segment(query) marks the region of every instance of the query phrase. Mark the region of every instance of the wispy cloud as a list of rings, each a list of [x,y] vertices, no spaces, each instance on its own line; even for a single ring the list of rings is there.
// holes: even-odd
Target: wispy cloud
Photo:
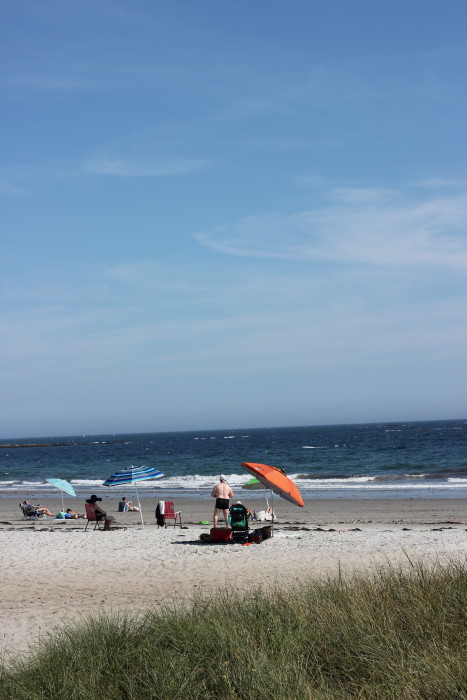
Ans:
[[[196,238],[201,243],[227,255],[383,265],[439,265],[461,268],[467,267],[467,196],[458,191],[429,196],[409,196],[380,189],[352,189],[336,189],[328,195],[337,202],[328,206],[287,215],[269,214],[246,217],[233,224],[197,234]]]
[[[368,188],[354,188],[337,188],[329,192],[328,195],[329,199],[342,202],[348,204],[356,205],[380,203],[387,201],[398,193],[386,189]]]
[[[85,169],[92,172],[100,174],[116,176],[137,177],[151,177],[175,175],[186,173],[202,168],[206,163],[203,159],[176,157],[171,157],[162,159],[158,162],[146,163],[139,161],[133,161],[122,158],[103,157],[90,158],[85,165]]]
[[[43,187],[53,182],[68,180],[76,175],[76,162],[70,159],[59,161],[50,159],[39,163],[29,162],[6,164],[0,166],[0,193],[11,196],[24,195],[34,192],[38,187]]]
[[[456,190],[467,190],[467,178],[429,178],[415,184],[420,187],[426,189],[437,190],[441,189]]]
[[[37,91],[74,91],[93,88],[97,89],[98,86],[81,77],[77,78],[67,75],[38,74],[25,76],[10,74],[8,77],[4,78],[3,83],[5,87],[13,87],[36,90]]]
[[[43,303],[22,313],[5,314],[2,324],[12,341],[0,351],[5,367],[17,365],[22,377],[38,369],[44,372],[108,369],[114,367],[130,368],[161,363],[168,368],[181,368],[184,361],[196,361],[206,366],[213,362],[216,367],[237,366],[240,361],[251,369],[269,367],[278,370],[286,365],[324,367],[350,365],[363,357],[386,357],[392,354],[416,355],[430,349],[445,353],[458,353],[466,339],[465,304],[460,300],[424,300],[410,306],[402,305],[388,314],[349,295],[336,303],[327,297],[298,309],[296,305],[280,309],[270,305],[270,311],[260,311],[254,298],[251,310],[229,312],[227,306],[219,313],[201,318],[193,317],[185,304],[172,314],[151,313],[155,295],[139,294],[126,309],[114,304],[94,289],[89,291],[87,302],[77,311],[70,299],[59,305]],[[146,309],[138,317],[132,305],[135,301]],[[211,298],[217,294],[217,284],[210,289]],[[70,291],[65,288],[61,298],[69,297]],[[124,305],[124,293],[119,291]]]
[[[0,193],[3,194],[13,196],[24,194],[26,191],[24,188],[16,185],[3,178],[0,178]]]

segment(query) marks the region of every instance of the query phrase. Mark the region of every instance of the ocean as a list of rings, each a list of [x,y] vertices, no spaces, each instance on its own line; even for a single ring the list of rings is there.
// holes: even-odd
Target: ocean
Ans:
[[[163,478],[138,484],[141,497],[175,495],[179,498],[193,494],[209,497],[213,485],[222,472],[235,491],[251,477],[240,462],[261,462],[282,468],[296,483],[304,498],[346,497],[463,498],[467,496],[467,419],[441,421],[243,429],[108,435],[89,435],[0,440],[0,496],[26,498],[49,494],[58,495],[57,490],[46,482],[47,478],[62,478],[71,482],[78,494],[104,493],[110,496],[110,489],[102,486],[102,482],[116,470],[133,465],[152,466],[164,473]]]

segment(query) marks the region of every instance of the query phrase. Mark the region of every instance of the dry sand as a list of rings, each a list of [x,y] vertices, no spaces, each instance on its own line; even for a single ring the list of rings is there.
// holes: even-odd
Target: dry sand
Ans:
[[[28,648],[29,643],[45,638],[57,626],[101,610],[138,612],[150,606],[185,600],[197,592],[209,592],[229,585],[234,570],[236,582],[248,589],[257,586],[287,585],[302,578],[362,569],[390,563],[409,565],[409,560],[443,561],[449,558],[465,558],[467,554],[467,511],[464,500],[456,499],[373,499],[323,499],[306,501],[305,508],[299,509],[277,498],[275,504],[278,520],[275,526],[275,536],[259,545],[204,544],[199,541],[200,533],[209,532],[209,527],[198,522],[212,518],[212,504],[208,499],[184,498],[175,503],[182,511],[184,528],[156,528],[154,516],[154,501],[144,500],[146,527],[142,530],[138,513],[117,513],[117,500],[105,499],[103,507],[117,518],[117,530],[110,532],[84,530],[85,520],[54,523],[50,520],[23,521],[16,499],[0,499],[0,555],[2,602],[0,613],[0,649],[6,661]],[[247,505],[258,510],[264,507],[264,500],[248,498]],[[47,499],[47,505],[52,512],[60,506],[60,499]],[[84,510],[82,502],[76,499],[73,508]]]

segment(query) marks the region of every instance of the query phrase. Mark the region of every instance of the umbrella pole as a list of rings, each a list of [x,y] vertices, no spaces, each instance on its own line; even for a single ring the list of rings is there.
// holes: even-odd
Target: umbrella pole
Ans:
[[[275,536],[274,535],[274,518],[273,499],[274,493],[271,489],[271,515],[272,521],[271,519],[272,524],[271,529],[271,537]]]
[[[138,503],[139,508],[140,512],[141,522],[143,530],[144,528],[144,524],[143,517],[140,500],[138,491],[137,487],[137,483],[135,480],[135,486]]]
[[[63,491],[61,492],[62,500],[62,512],[64,512],[64,498]]]

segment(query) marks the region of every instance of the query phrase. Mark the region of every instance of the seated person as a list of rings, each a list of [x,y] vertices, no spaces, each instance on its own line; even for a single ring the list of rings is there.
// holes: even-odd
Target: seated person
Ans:
[[[21,505],[29,515],[30,512],[32,514],[37,513],[38,516],[45,515],[52,517],[56,516],[50,512],[48,508],[43,507],[39,504],[35,506],[31,505],[29,501],[25,500]]]
[[[256,518],[260,521],[266,521],[264,520],[271,521],[276,521],[276,517],[271,507],[269,506],[266,510],[262,510],[258,512]]]
[[[131,511],[135,511],[139,512],[139,508],[133,505],[131,501],[126,501],[126,497],[122,497],[122,499],[119,503],[119,512]]]
[[[252,509],[245,507],[246,512],[248,521],[249,520],[256,520],[256,514]],[[239,505],[242,505],[241,501],[237,501],[238,506]]]
[[[114,516],[109,516],[101,507],[97,505],[97,501],[102,501],[102,498],[98,497],[95,495],[91,495],[90,499],[86,499],[86,503],[92,505],[96,516],[96,521],[104,521],[104,530],[110,530],[112,524],[115,520]]]
[[[25,513],[26,514],[31,514],[35,513],[36,509],[36,507],[32,505],[29,501],[26,500],[22,502],[21,501],[20,506]]]

